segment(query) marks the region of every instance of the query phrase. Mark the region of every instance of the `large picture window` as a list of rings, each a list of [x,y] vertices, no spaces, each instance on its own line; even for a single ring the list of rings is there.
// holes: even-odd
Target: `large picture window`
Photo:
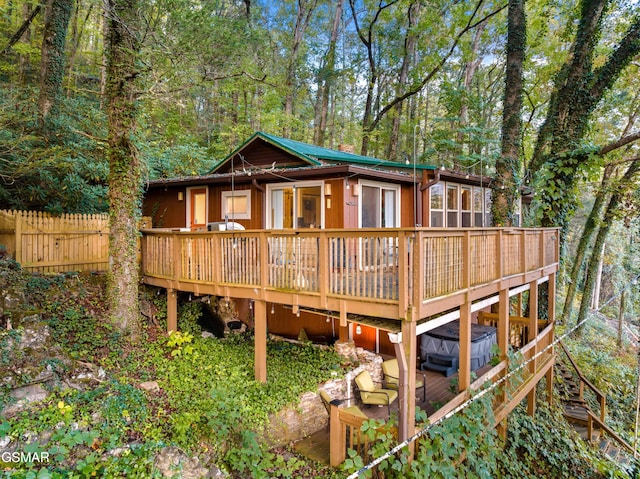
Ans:
[[[400,214],[399,207],[399,187],[380,183],[366,182],[361,182],[360,222],[360,226],[364,228],[392,228],[399,227],[399,220]]]
[[[310,228],[323,227],[322,206],[322,191],[321,184],[299,183],[301,184],[274,185],[268,188],[269,195],[267,227],[274,229],[301,228]]]

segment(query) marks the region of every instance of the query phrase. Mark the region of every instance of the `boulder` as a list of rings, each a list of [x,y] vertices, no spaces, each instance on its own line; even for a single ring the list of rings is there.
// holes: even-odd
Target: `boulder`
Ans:
[[[198,457],[188,457],[180,448],[173,446],[168,446],[160,450],[155,459],[154,467],[164,478],[196,479],[216,477],[211,475],[211,471],[207,468],[201,465]]]

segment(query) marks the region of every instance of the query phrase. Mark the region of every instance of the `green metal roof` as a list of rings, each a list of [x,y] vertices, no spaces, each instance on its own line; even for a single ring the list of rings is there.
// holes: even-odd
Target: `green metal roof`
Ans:
[[[430,165],[419,164],[413,165],[414,164],[407,165],[403,163],[380,159],[326,148],[280,137],[262,132],[257,132],[246,141],[213,169],[212,172],[216,170],[221,165],[243,149],[257,138],[261,139],[288,152],[293,155],[315,166],[323,165],[323,160],[334,162],[356,164],[373,167],[386,167],[407,169],[411,169],[415,168],[421,170],[433,170],[437,167]]]

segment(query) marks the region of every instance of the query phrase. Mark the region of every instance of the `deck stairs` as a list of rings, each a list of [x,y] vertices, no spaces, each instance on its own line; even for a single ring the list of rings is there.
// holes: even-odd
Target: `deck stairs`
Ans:
[[[597,402],[603,409],[606,404],[604,395],[584,378],[565,346],[561,343],[570,364],[560,361],[556,361],[555,368],[556,385],[564,411],[564,416],[582,438],[597,445],[602,452],[612,461],[623,466],[631,466],[633,459],[633,448],[600,420],[600,415],[594,411],[585,398],[585,388],[593,390]]]

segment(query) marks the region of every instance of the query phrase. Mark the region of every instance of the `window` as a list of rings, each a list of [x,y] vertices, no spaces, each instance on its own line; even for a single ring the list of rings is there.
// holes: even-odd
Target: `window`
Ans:
[[[314,228],[323,226],[322,207],[322,197],[321,184],[300,183],[295,185],[273,185],[268,188],[268,210],[267,227],[275,229],[296,228]]]
[[[477,227],[484,227],[483,217],[483,213],[484,209],[483,206],[483,187],[474,186],[473,191],[473,204],[474,226]]]
[[[467,186],[461,186],[461,209],[462,227],[472,227],[472,188]]]
[[[399,227],[399,187],[392,185],[363,182],[361,183],[360,222],[361,227],[366,228],[390,228]]]
[[[490,188],[486,188],[484,192],[485,194],[485,224],[486,226],[490,226],[492,224],[491,209],[492,202],[491,197],[491,190]]]
[[[226,220],[243,219],[251,219],[251,190],[247,190],[227,191],[222,192],[222,218]]]
[[[459,210],[458,199],[458,185],[454,184],[447,184],[447,227],[458,227],[458,216]]]
[[[430,187],[430,227],[443,227],[444,225],[443,217],[444,213],[444,201],[443,197],[444,191],[444,183],[437,183]]]

